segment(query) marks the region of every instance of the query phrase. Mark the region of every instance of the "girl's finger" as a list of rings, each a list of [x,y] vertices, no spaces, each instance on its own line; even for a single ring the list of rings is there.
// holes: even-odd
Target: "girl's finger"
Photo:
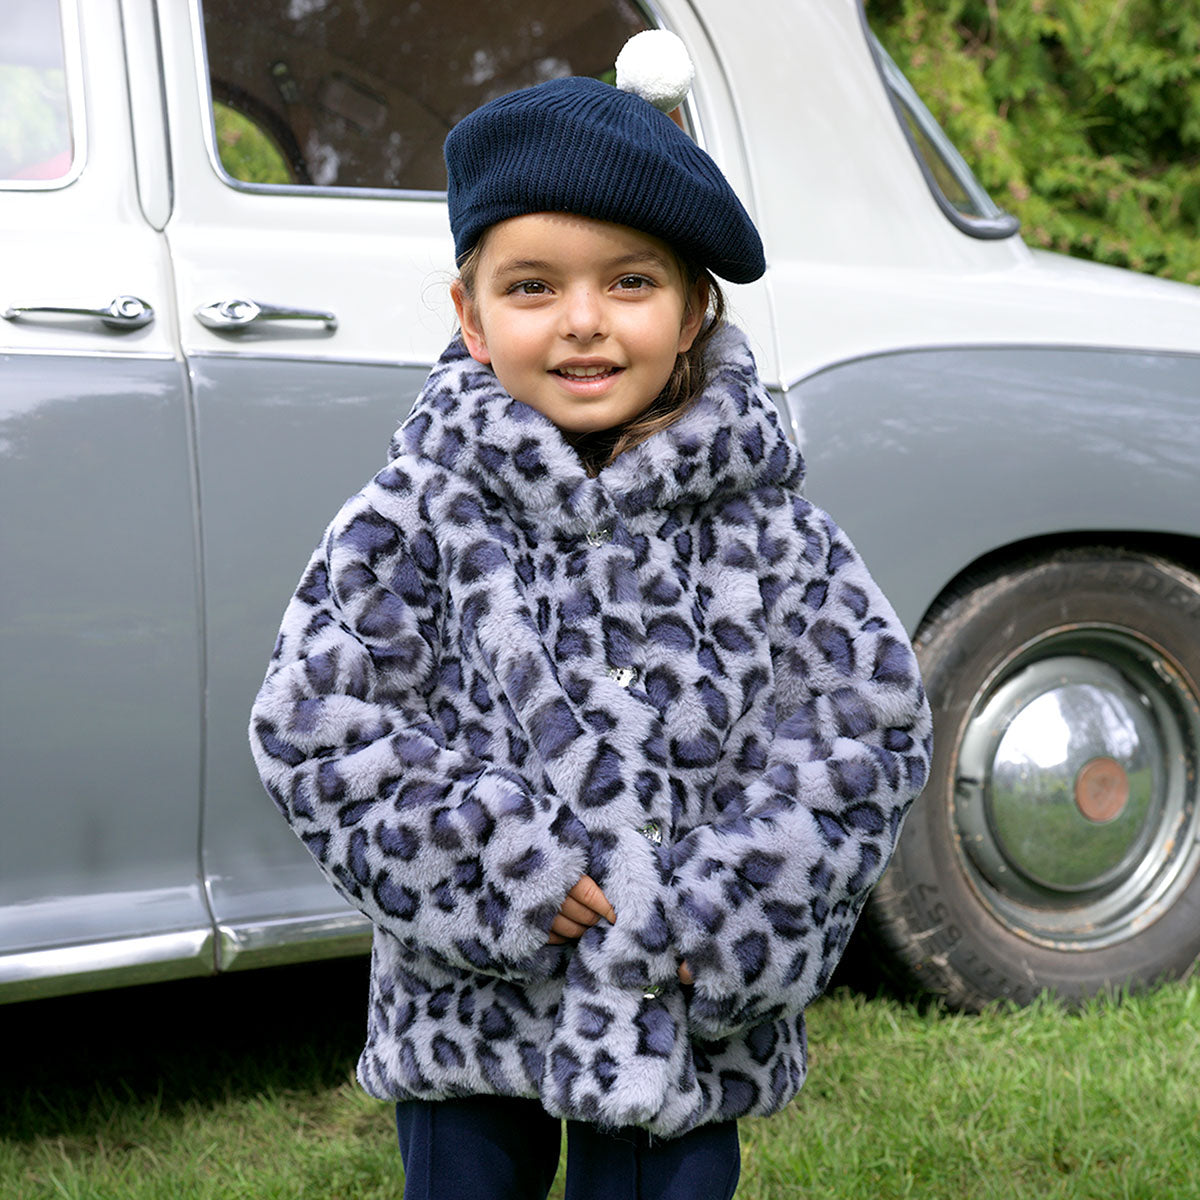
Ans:
[[[594,925],[600,918],[600,914],[568,895],[561,906],[559,912],[564,917],[581,925],[588,926]]]
[[[594,912],[605,918],[611,923],[616,923],[616,914],[604,893],[590,876],[584,875],[574,887],[570,890],[569,895]]]
[[[570,920],[560,914],[554,917],[551,926],[551,931],[560,935],[565,938],[576,939],[582,936],[587,930],[588,926]]]
[[[691,985],[694,981],[691,971],[686,962],[680,962],[678,969],[678,977],[680,982],[685,985]]]

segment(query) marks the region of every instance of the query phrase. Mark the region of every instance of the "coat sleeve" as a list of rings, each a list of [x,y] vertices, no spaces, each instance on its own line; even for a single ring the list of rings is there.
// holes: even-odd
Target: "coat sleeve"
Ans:
[[[437,547],[427,532],[406,536],[361,498],[350,501],[329,528],[286,611],[266,678],[253,707],[249,739],[266,790],[338,891],[383,930],[459,968],[515,977],[535,976],[548,965],[547,931],[562,900],[586,869],[586,832],[574,816],[551,797],[533,793],[516,773],[450,749],[426,702],[440,664],[433,651],[443,595],[437,580]]]
[[[670,849],[670,918],[676,947],[696,977],[689,1017],[698,1036],[717,1038],[804,1007],[825,988],[869,891],[882,872],[895,845],[904,814],[925,783],[932,746],[930,714],[909,639],[847,538],[825,514],[795,496],[784,510],[783,540],[791,549],[761,582],[775,675],[775,721],[763,768],[714,823],[696,827]]]

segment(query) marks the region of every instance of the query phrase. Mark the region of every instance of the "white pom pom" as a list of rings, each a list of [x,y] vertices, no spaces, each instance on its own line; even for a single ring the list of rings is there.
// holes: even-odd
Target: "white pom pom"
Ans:
[[[638,33],[626,42],[616,59],[616,85],[619,89],[639,95],[664,112],[669,113],[679,106],[688,93],[694,77],[694,68],[686,47],[678,36],[668,30],[656,29]]]

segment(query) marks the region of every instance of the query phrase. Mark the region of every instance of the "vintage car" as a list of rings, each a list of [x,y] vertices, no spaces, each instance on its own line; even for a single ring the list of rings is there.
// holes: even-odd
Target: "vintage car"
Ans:
[[[879,963],[960,1008],[1052,989],[1068,999],[1185,972],[1200,952],[1200,540],[1200,290],[1033,251],[980,185],[869,31],[857,0],[518,0],[408,5],[369,0],[8,0],[0,33],[0,454],[2,466],[0,999],[9,1000],[353,952],[366,946],[365,921],[334,894],[262,792],[246,743],[247,718],[286,600],[327,519],[383,462],[389,437],[453,329],[441,141],[453,122],[488,97],[564,73],[605,75],[625,38],[648,24],[672,28],[689,45],[698,77],[679,119],[722,165],[762,230],[770,268],[758,284],[730,289],[733,310],[809,463],[808,493],[847,529],[916,639],[937,717],[935,769],[864,923]]]

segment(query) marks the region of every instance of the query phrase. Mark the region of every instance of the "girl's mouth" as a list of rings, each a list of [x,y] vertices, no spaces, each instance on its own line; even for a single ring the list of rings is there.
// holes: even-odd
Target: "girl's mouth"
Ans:
[[[554,369],[550,372],[567,379],[578,380],[588,380],[606,378],[617,373],[621,368],[609,365],[605,366],[565,366]]]

